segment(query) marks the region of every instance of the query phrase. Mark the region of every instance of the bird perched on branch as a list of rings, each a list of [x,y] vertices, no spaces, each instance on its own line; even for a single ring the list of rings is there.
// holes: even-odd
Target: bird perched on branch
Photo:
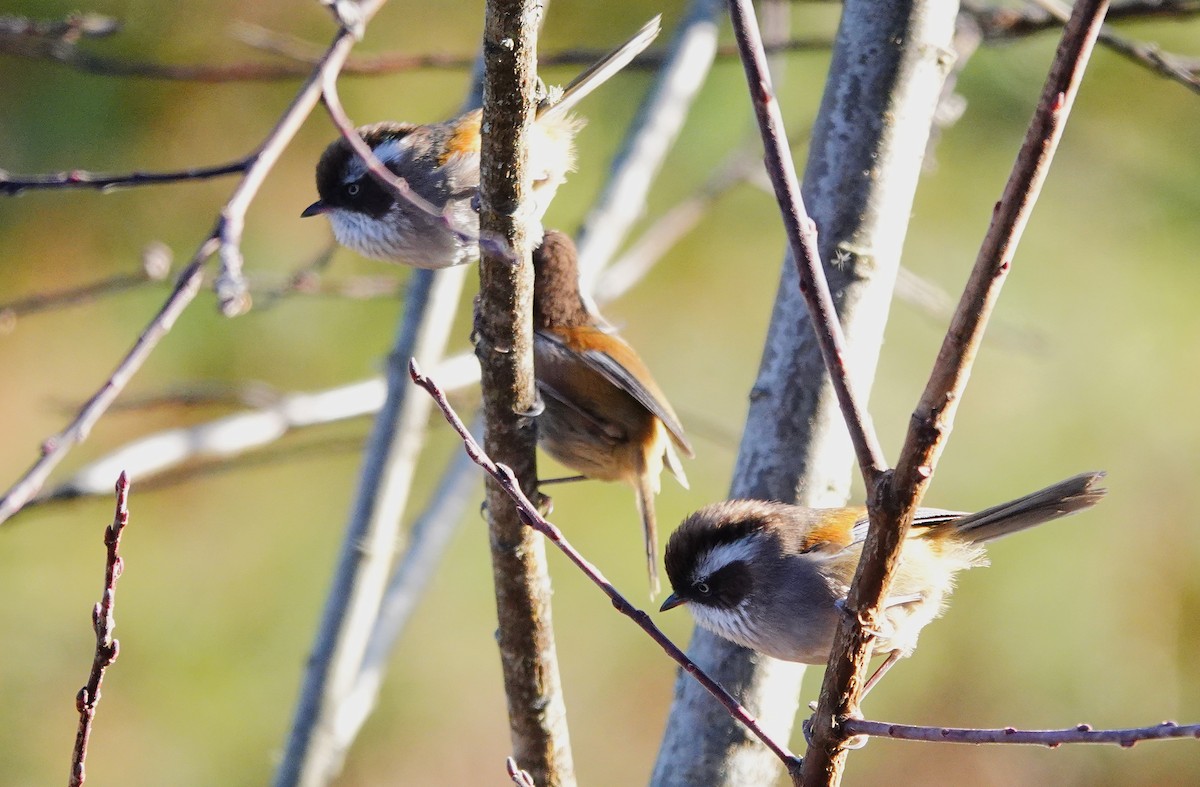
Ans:
[[[861,555],[868,524],[865,508],[817,509],[760,500],[731,500],[706,506],[688,517],[673,534],[666,549],[665,566],[673,591],[661,606],[662,611],[686,604],[698,625],[735,643],[779,659],[810,664],[827,663],[839,617]],[[1090,471],[1015,500],[973,514],[925,508],[919,509],[909,532],[873,644],[873,653],[890,655],[867,684],[872,686],[899,657],[911,654],[922,629],[942,612],[958,570],[987,564],[982,543],[1094,506],[1107,492],[1097,486],[1105,473]]]
[[[652,595],[658,593],[657,536],[654,497],[660,490],[660,477],[664,464],[686,489],[687,481],[676,448],[690,458],[694,454],[675,413],[635,350],[616,334],[604,331],[580,294],[576,245],[566,234],[550,229],[534,253],[534,359],[536,383],[545,408],[537,418],[538,442],[555,460],[591,479],[626,482],[633,486],[641,519]]]
[[[453,119],[429,125],[383,121],[357,130],[377,158],[415,193],[417,201],[402,198],[376,180],[343,137],[332,142],[323,153],[315,170],[319,199],[302,212],[301,217],[327,215],[338,242],[368,257],[432,270],[471,262],[479,257],[478,202],[481,110],[473,110]],[[566,88],[550,90],[537,109],[529,146],[528,168],[534,185],[529,233],[535,244],[541,233],[540,221],[575,159],[574,138],[583,122],[570,113],[577,103],[623,68],[652,42],[660,31],[660,17],[655,17],[628,41],[579,75]]]

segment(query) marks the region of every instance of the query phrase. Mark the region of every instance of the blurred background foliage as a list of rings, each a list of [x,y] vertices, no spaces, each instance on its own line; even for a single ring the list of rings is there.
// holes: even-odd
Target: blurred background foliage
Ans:
[[[981,508],[1086,469],[1108,469],[1111,496],[1095,511],[995,545],[992,568],[963,576],[952,608],[868,702],[869,717],[934,725],[1058,727],[1084,722],[1103,727],[1200,720],[1200,485],[1194,482],[1200,453],[1200,312],[1200,98],[1102,49],[1095,54],[1054,168],[1026,234],[930,497],[935,506]],[[87,773],[96,785],[256,785],[268,781],[283,741],[355,482],[366,419],[287,437],[271,461],[244,463],[156,490],[134,481],[116,619],[122,654],[105,682]],[[783,239],[774,200],[748,184],[733,190],[638,288],[606,311],[646,359],[695,436],[690,492],[666,480],[658,506],[665,525],[725,494],[778,275]],[[378,708],[351,753],[339,785],[501,784],[509,742],[496,658],[486,535],[473,506],[396,656]],[[0,74],[0,166],[11,172],[159,170],[234,160],[254,148],[290,99],[299,81],[216,85],[88,76],[54,64],[5,57]],[[111,498],[31,509],[0,531],[0,692],[0,784],[43,785],[64,779],[76,720],[73,699],[92,657],[89,611],[100,591],[103,528],[111,519]],[[322,389],[378,372],[400,303],[302,296],[226,321],[206,293],[185,314],[129,388],[130,398],[195,385],[260,383],[280,391]],[[917,197],[903,263],[953,293],[964,281],[1041,85],[1057,37],[1052,34],[979,50],[958,82],[968,111],[940,140]],[[0,301],[77,285],[136,268],[140,248],[160,239],[186,260],[209,230],[232,180],[112,192],[36,192],[0,200]],[[552,550],[558,644],[581,784],[644,784],[651,767],[676,678],[673,665]],[[19,321],[0,341],[0,486],[6,487],[33,461],[38,447],[100,383],[165,297],[162,285]],[[1200,783],[1195,742],[1144,743],[1129,751],[1113,747],[959,747],[877,741],[850,758],[849,783],[1126,785]],[[175,63],[264,59],[229,35],[235,25],[257,24],[324,44],[332,26],[315,2],[95,2],[83,9],[120,17],[125,30],[89,50]],[[280,278],[328,243],[327,224],[297,218],[313,196],[312,165],[334,130],[318,110],[271,175],[249,213],[244,248],[250,274]],[[719,61],[650,201],[649,220],[697,188],[753,127],[739,64]],[[630,489],[589,482],[555,488],[555,522],[634,600],[645,601],[638,528]],[[894,306],[871,406],[886,449],[894,457],[946,321],[902,302]],[[634,71],[587,100],[578,170],[550,210],[549,224],[574,230],[589,205],[650,77]],[[481,29],[481,1],[387,4],[358,51],[474,53]],[[455,112],[470,76],[464,71],[424,71],[343,81],[343,98],[356,121],[441,119]],[[552,4],[542,49],[613,45],[660,9],[668,29],[681,17],[682,0]],[[133,436],[226,413],[212,405],[113,411],[68,459],[64,473]],[[781,94],[800,163],[829,58],[822,52],[789,55]],[[1128,34],[1195,56],[1198,22],[1123,25]],[[437,425],[413,503],[420,506],[455,442]],[[795,34],[833,34],[837,6],[799,4],[792,19]],[[327,276],[408,274],[338,250]],[[79,4],[16,1],[5,13],[57,19]],[[660,622],[685,643],[691,622],[678,612]],[[463,306],[454,348],[468,349],[469,307]],[[811,668],[803,699],[815,698],[821,669]],[[545,75],[564,82],[575,70],[566,66]]]

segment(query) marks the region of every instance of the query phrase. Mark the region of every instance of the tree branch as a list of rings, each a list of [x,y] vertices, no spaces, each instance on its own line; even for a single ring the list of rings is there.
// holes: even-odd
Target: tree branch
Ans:
[[[865,393],[872,380],[932,118],[950,61],[949,49],[956,7],[955,3],[885,4],[852,0],[845,4],[821,108],[814,126],[804,182],[804,198],[821,230],[820,247],[848,343],[841,361],[851,367],[856,385]],[[792,501],[811,506],[842,505],[849,493],[849,468],[855,456],[814,334],[796,266],[789,259],[784,265],[759,372],[753,390],[730,496]],[[706,696],[680,681],[652,782],[657,787],[764,783],[772,778],[775,763],[766,751],[748,743]],[[760,716],[777,737],[794,722],[802,666],[761,657],[702,630],[695,630],[688,654]],[[760,82],[751,82],[751,93],[763,98]]]
[[[804,785],[838,785],[847,755],[841,722],[858,714],[858,704],[864,681],[881,610],[911,521],[931,478],[948,435],[990,313],[1011,265],[1015,248],[1047,172],[1106,9],[1108,0],[1080,0],[1064,33],[1035,114],[946,337],[925,390],[914,414],[894,473],[869,500],[871,524],[839,626],[812,726],[813,734],[804,769]]]
[[[85,761],[94,718],[100,698],[105,671],[118,658],[119,644],[113,637],[115,622],[113,614],[117,581],[123,573],[124,564],[119,552],[121,536],[129,518],[128,503],[129,477],[122,471],[116,483],[116,508],[113,523],[105,529],[106,561],[105,582],[101,600],[94,607],[92,613],[93,628],[96,636],[96,647],[90,674],[86,685],[76,695],[76,707],[80,718],[73,751],[69,787],[80,787],[86,780]]]
[[[0,526],[25,505],[44,484],[50,473],[74,446],[85,439],[94,425],[116,398],[197,293],[206,260],[221,249],[235,248],[246,211],[266,176],[319,98],[321,76],[327,70],[336,71],[345,60],[355,41],[348,31],[340,31],[327,51],[326,57],[315,69],[254,155],[253,160],[222,210],[214,228],[181,272],[174,290],[108,379],[64,429],[43,442],[40,456],[30,468],[0,499]],[[364,0],[364,14],[372,15],[385,0]]]
[[[772,86],[755,12],[750,0],[734,0],[730,4],[730,13],[764,146],[765,164],[779,203],[793,258],[800,276],[800,288],[812,318],[817,340],[848,427],[859,465],[869,490],[873,490],[887,464],[860,394],[856,391],[845,362],[845,341],[817,249],[817,228],[806,212],[779,107]]]
[[[480,363],[486,451],[515,471],[528,495],[536,495],[536,433],[531,414],[537,406],[532,355],[532,309],[533,273],[525,218],[531,195],[531,175],[526,169],[537,87],[536,37],[543,7],[539,0],[487,0],[485,11],[483,43],[484,75],[480,178],[480,234],[505,240],[511,259],[481,246],[480,289],[475,321],[476,353]],[[487,485],[486,499],[498,623],[498,640],[514,757],[541,787],[570,786],[575,782],[551,620],[550,587],[543,542],[536,532],[523,527],[516,510],[499,483]]]
[[[977,729],[917,726],[852,718],[844,721],[842,727],[847,734],[853,736],[869,736],[918,741],[975,744],[1020,744],[1039,745],[1053,748],[1070,743],[1115,744],[1127,748],[1141,741],[1174,738],[1189,738],[1200,739],[1200,724],[1182,725],[1169,721],[1141,728],[1096,730],[1085,724],[1059,730],[1019,730],[1012,727],[993,729]]]
[[[665,635],[652,621],[647,613],[631,604],[612,584],[601,571],[573,547],[558,528],[543,517],[529,499],[512,470],[505,465],[493,461],[486,450],[479,445],[447,400],[444,391],[428,376],[424,375],[415,360],[409,364],[409,373],[414,382],[430,394],[449,423],[461,438],[466,453],[474,463],[485,470],[512,503],[523,525],[545,536],[608,597],[616,610],[629,618],[651,637],[677,664],[725,708],[728,713],[761,741],[789,768],[799,768],[799,759],[763,729],[752,715]]]

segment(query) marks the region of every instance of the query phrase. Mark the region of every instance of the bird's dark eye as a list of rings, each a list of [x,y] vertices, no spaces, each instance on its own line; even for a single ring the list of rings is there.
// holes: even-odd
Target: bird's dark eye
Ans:
[[[357,182],[349,184],[345,187],[345,192],[347,196],[352,198],[357,197],[361,190],[361,187]]]
[[[696,582],[693,586],[696,592],[703,596],[709,595],[711,591],[710,586],[705,582]]]

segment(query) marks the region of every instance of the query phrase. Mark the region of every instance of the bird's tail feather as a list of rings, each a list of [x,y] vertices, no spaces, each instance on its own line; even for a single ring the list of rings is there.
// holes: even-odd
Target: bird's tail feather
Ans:
[[[973,542],[986,542],[1094,506],[1108,491],[1098,486],[1105,472],[1086,472],[1017,499],[953,520],[952,526],[958,534]]]
[[[543,103],[538,109],[538,118],[564,114],[569,111],[585,97],[626,66],[656,38],[661,28],[661,15],[657,15],[645,25],[629,40],[598,61],[580,74],[562,90],[560,94]]]
[[[637,478],[635,487],[637,507],[642,523],[646,557],[650,586],[651,599],[655,598],[661,590],[657,564],[658,543],[654,499],[654,480],[651,474],[643,471]]]

